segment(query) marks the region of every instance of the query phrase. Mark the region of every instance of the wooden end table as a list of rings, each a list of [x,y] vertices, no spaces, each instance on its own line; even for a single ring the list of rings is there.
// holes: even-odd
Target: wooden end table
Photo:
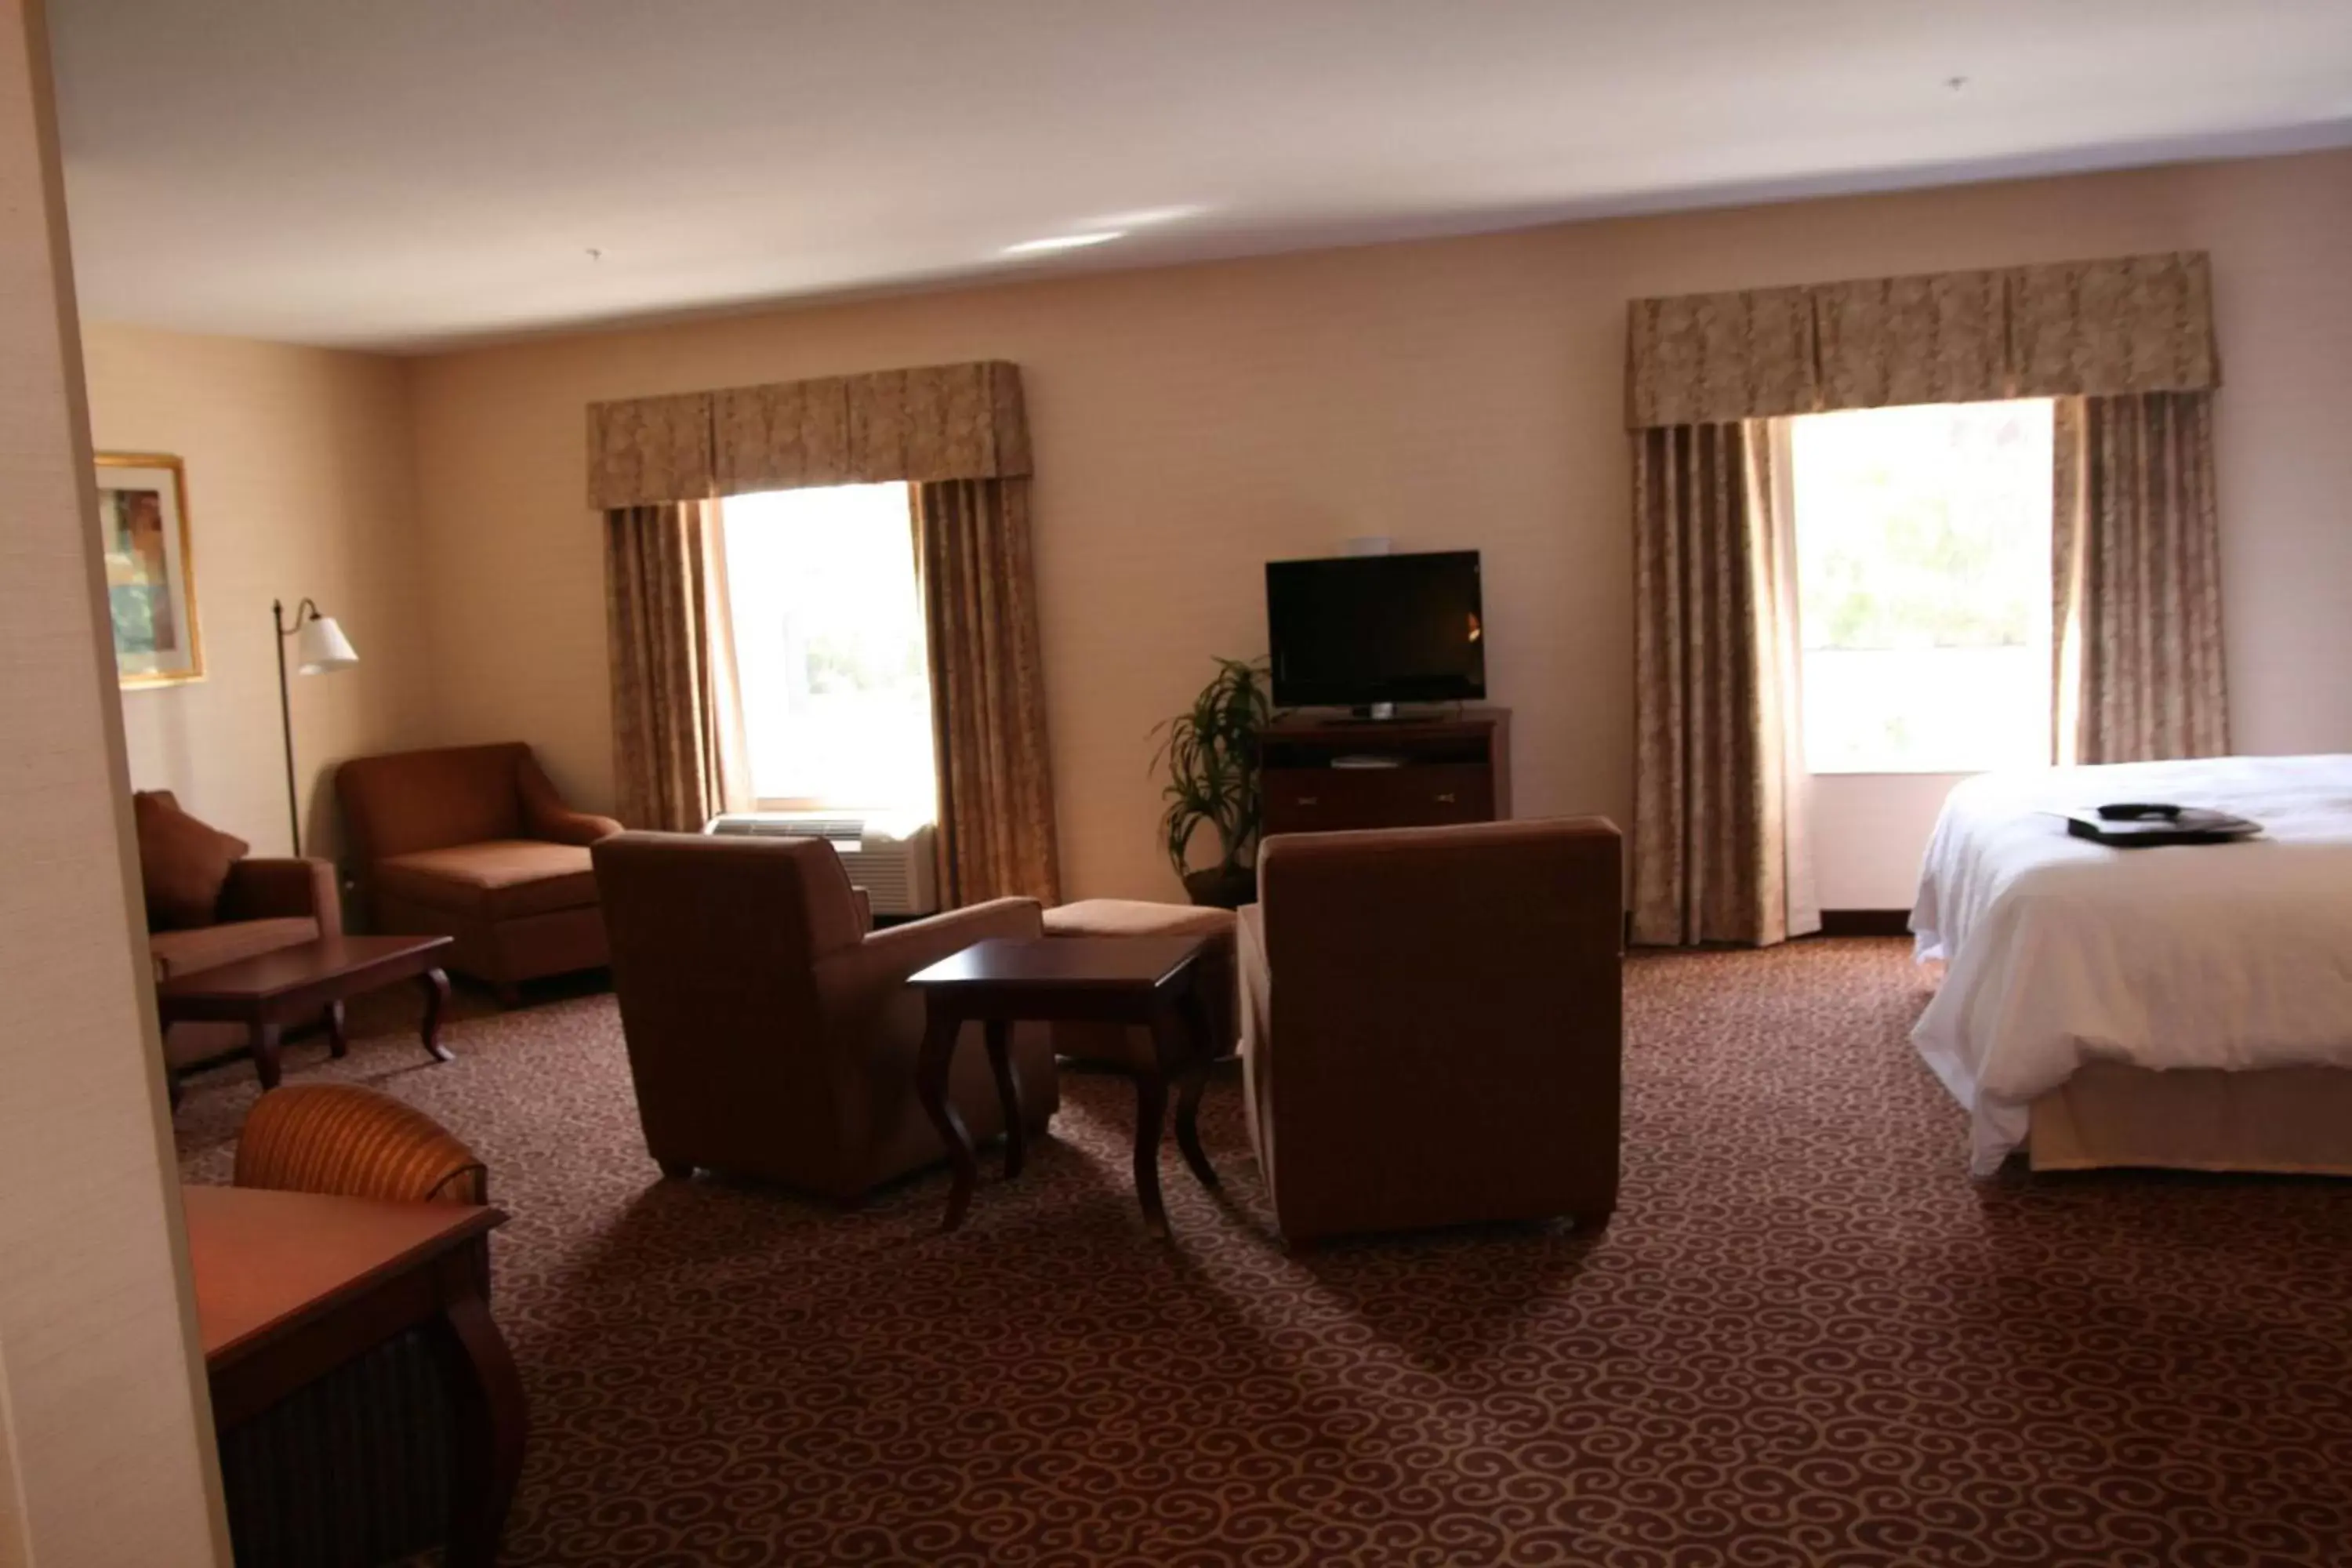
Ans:
[[[1159,1177],[1159,1155],[1170,1084],[1178,1084],[1177,1141],[1196,1178],[1213,1191],[1219,1183],[1197,1138],[1197,1113],[1216,1043],[1201,980],[1201,958],[1215,939],[1200,933],[1160,937],[1063,937],[984,941],[913,975],[908,983],[926,997],[927,1030],[917,1065],[918,1098],[947,1147],[954,1181],[942,1229],[954,1231],[965,1218],[979,1171],[971,1136],[949,1098],[950,1068],[964,1023],[981,1021],[1006,1128],[1005,1175],[1017,1177],[1025,1161],[1025,1129],[1010,1058],[1010,1032],[1013,1022],[1090,1021],[1147,1026],[1154,1046],[1152,1060],[1137,1068],[1138,1105],[1134,1174],[1140,1206],[1152,1235],[1169,1234]]]
[[[487,1568],[493,1563],[519,1478],[528,1435],[528,1412],[520,1373],[485,1300],[488,1233],[508,1217],[497,1208],[458,1204],[401,1202],[267,1190],[188,1185],[181,1188],[195,1303],[216,1428],[226,1432],[412,1326],[428,1331],[448,1384],[456,1422],[447,1563],[453,1568]]]
[[[454,941],[448,936],[332,936],[178,976],[158,986],[159,1022],[220,1021],[244,1023],[248,1030],[257,1076],[264,1090],[277,1088],[281,1077],[280,1049],[284,1027],[326,1015],[332,1057],[347,1055],[343,1003],[350,997],[414,978],[425,994],[421,1035],[425,1050],[438,1062],[455,1059],[436,1033],[450,985],[439,963]],[[173,1102],[180,1099],[178,1074],[169,1074]]]

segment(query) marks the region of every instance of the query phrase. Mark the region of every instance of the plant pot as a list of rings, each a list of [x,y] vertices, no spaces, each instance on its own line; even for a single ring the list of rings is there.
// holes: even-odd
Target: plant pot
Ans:
[[[1254,901],[1256,895],[1255,871],[1252,868],[1231,865],[1187,873],[1182,882],[1192,901],[1196,906],[1234,909]]]

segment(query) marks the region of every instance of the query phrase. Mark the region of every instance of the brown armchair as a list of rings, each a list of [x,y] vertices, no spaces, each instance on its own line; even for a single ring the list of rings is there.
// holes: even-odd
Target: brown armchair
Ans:
[[[1604,1224],[1615,1204],[1619,1159],[1622,906],[1620,835],[1601,818],[1273,837],[1259,856],[1259,903],[1243,910],[1239,933],[1247,1111],[1281,1231],[1294,1244],[1340,1234],[1574,1215],[1584,1225]]]
[[[512,1005],[524,980],[601,966],[607,958],[588,845],[620,829],[618,822],[566,807],[526,743],[509,743],[396,753],[346,761],[335,773],[352,858],[374,928],[383,932],[450,935],[455,941],[447,966],[488,982]]]
[[[488,1168],[470,1149],[427,1115],[383,1093],[354,1084],[285,1086],[263,1094],[247,1114],[237,1141],[232,1181],[236,1186],[393,1200],[487,1204]]]
[[[915,1061],[925,1026],[922,1002],[904,983],[914,973],[985,938],[1042,936],[1041,907],[1032,900],[1006,898],[870,934],[839,854],[827,843],[627,832],[593,848],[612,950],[613,972],[646,1147],[667,1175],[685,1175],[697,1167],[762,1179],[851,1203],[877,1184],[944,1158],[944,1150],[915,1097]],[[950,1097],[976,1140],[1002,1133],[1003,1120],[984,1051],[975,1040],[956,1055]],[[1050,1043],[1043,1027],[1016,1027],[1012,1059],[1025,1112],[1041,1130],[1059,1103]]]
[[[229,866],[210,921],[173,927],[163,922],[151,897],[149,940],[153,977],[156,983],[342,933],[343,922],[333,866],[321,858],[241,858]],[[250,1034],[242,1024],[178,1023],[165,1029],[163,1039],[166,1064],[175,1069],[247,1047]],[[170,791],[143,792],[136,808],[142,816],[156,810],[181,816],[176,800]],[[152,852],[142,836],[142,856]]]

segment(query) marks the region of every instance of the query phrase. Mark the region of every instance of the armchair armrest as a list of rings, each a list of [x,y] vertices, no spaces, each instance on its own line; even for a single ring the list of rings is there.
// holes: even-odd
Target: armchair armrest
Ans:
[[[860,944],[821,961],[826,970],[837,965],[845,984],[854,988],[900,984],[916,973],[980,942],[995,938],[1043,938],[1042,904],[1029,898],[1005,898],[964,908],[867,934]]]
[[[225,921],[310,916],[318,921],[321,936],[337,936],[342,932],[342,911],[332,863],[318,858],[258,858],[240,860],[233,866],[224,889],[219,911]]]
[[[586,847],[623,830],[622,825],[612,818],[567,807],[534,757],[523,756],[519,772],[519,785],[523,811],[523,825],[530,837],[558,843]]]
[[[915,973],[977,942],[995,938],[1042,939],[1042,905],[1033,899],[1008,898],[974,905],[866,935],[863,941],[819,958],[814,973],[825,1038],[870,1070],[910,1082],[914,1058],[925,1029],[925,1005],[906,982]]]

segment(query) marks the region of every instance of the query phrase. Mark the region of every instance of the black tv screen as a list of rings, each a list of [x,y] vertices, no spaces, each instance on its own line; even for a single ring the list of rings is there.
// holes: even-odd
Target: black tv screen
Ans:
[[[1282,707],[1365,706],[1380,703],[1453,701],[1483,698],[1486,690],[1480,561],[1478,552],[1467,551],[1276,562],[1265,566],[1274,701]]]

